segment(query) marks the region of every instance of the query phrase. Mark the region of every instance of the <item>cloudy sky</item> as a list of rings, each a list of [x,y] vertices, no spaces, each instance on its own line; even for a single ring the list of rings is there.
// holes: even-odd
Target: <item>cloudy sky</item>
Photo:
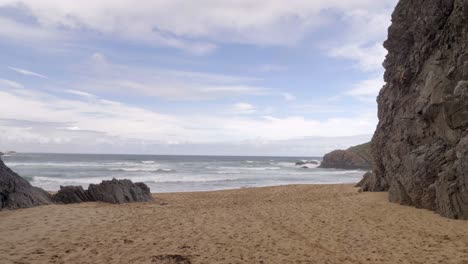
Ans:
[[[0,0],[0,150],[14,149],[20,151],[47,152],[183,154],[250,155],[298,155],[317,156],[336,148],[342,148],[369,140],[377,123],[375,98],[383,84],[381,65],[386,53],[382,46],[396,0],[236,0],[199,0],[195,1],[163,0],[142,1],[122,0]]]

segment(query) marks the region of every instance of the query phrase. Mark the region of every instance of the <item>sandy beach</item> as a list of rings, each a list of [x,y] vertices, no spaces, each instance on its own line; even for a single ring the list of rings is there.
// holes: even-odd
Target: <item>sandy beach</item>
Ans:
[[[99,203],[87,203],[71,205],[53,205],[13,211],[0,211],[0,263],[9,263],[459,263],[468,263],[468,222],[446,219],[429,211],[388,203],[386,193],[361,193],[350,185],[294,185],[286,186],[209,192],[154,194],[155,202],[118,205]]]

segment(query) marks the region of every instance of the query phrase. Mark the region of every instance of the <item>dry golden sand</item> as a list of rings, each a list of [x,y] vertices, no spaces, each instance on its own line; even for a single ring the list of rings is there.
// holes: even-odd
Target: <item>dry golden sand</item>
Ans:
[[[165,262],[167,255],[182,255],[193,263],[468,263],[468,222],[445,219],[429,211],[396,205],[387,202],[386,193],[359,193],[351,185],[301,185],[291,186],[195,193],[157,194],[155,203],[116,205],[97,203],[89,203],[74,205],[54,205],[21,210],[0,212],[0,263],[189,263],[175,258]]]

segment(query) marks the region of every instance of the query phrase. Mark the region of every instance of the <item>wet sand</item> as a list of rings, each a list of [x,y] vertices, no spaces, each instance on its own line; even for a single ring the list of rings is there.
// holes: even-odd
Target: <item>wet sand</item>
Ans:
[[[387,203],[387,193],[358,193],[357,189],[349,185],[297,185],[288,186],[193,193],[154,194],[155,202],[119,205],[96,203],[45,206],[21,210],[0,212],[0,263],[257,263],[468,263],[468,221],[460,221],[443,218],[429,211]]]

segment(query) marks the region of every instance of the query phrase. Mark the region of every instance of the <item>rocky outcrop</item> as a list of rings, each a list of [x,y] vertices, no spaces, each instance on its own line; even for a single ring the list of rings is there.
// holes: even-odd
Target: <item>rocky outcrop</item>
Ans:
[[[97,185],[93,184],[89,185],[88,192],[91,200],[118,204],[122,203],[137,202],[147,202],[153,200],[150,190],[144,183],[134,183],[129,180],[119,180],[113,179],[110,181],[104,181],[100,184]]]
[[[53,196],[53,200],[57,203],[68,204],[75,203],[88,202],[92,201],[87,191],[82,188],[84,187],[78,186],[60,186],[60,190]]]
[[[371,172],[368,172],[364,174],[363,178],[360,182],[356,184],[356,187],[360,187],[361,191],[367,192],[373,190],[371,191],[377,192],[386,191],[388,186],[384,178],[378,177],[375,173]]]
[[[39,188],[33,186],[26,180],[21,177],[6,166],[0,158],[0,210],[5,209],[11,209],[26,208],[43,205],[51,204],[52,202],[50,195],[45,191]]]
[[[121,203],[140,202],[148,202],[153,200],[150,190],[144,183],[134,183],[129,180],[118,180],[114,179],[110,181],[104,181],[100,184],[91,184],[86,191],[80,186],[71,186],[61,187],[59,191],[52,197],[49,193],[40,188],[34,187],[26,180],[21,177],[6,166],[0,158],[0,210],[5,209],[12,209],[25,208],[56,203],[64,204],[97,201],[119,204]]]
[[[374,171],[375,175],[362,184],[372,191],[381,188],[381,183],[377,189],[369,181],[380,181],[389,192],[389,199],[393,202],[434,210],[444,216],[452,218],[468,219],[468,0],[400,0],[392,16],[392,24],[388,32],[388,40],[383,44],[389,52],[384,63],[386,84],[380,92],[378,99],[378,111],[379,123],[373,138],[371,150],[375,161]]]
[[[318,161],[314,160],[301,160],[299,161],[298,161],[294,164],[297,166],[312,165],[319,165],[320,163]]]
[[[91,184],[87,190],[85,190],[80,186],[70,186],[62,187],[54,197],[55,202],[66,204],[96,201],[118,204],[136,202],[148,202],[153,200],[150,190],[144,183],[134,183],[129,180],[121,180],[113,179],[109,181],[104,181],[99,184]]]
[[[361,169],[366,170],[371,168],[372,164],[372,159],[370,155],[370,143],[366,143],[356,146],[352,147],[346,150],[336,150],[329,153],[325,155],[321,164],[319,168],[325,168],[348,169]]]

